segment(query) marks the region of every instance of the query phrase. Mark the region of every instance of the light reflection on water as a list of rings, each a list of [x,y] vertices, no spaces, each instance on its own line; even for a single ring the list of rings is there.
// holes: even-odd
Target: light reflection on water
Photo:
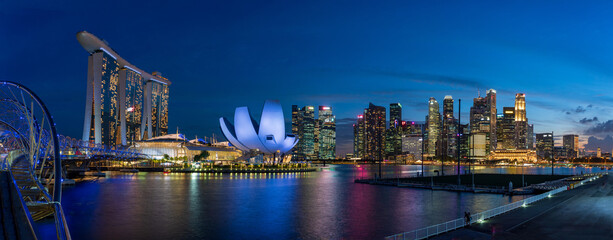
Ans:
[[[510,197],[492,194],[477,194],[377,186],[353,183],[354,178],[374,176],[378,171],[378,166],[332,165],[318,172],[265,174],[259,173],[227,174],[187,173],[111,173],[105,178],[90,182],[81,183],[74,187],[64,188],[63,204],[73,239],[293,239],[373,239],[462,217],[464,211],[479,212],[521,199],[525,196]],[[550,174],[551,168],[544,167],[515,167],[493,168],[475,167],[475,172],[490,173],[503,173]],[[421,169],[421,166],[382,166],[383,177],[400,177],[415,176]],[[601,171],[597,168],[555,168],[557,174],[575,174]],[[436,174],[434,170],[440,170],[440,166],[425,166],[426,174]],[[446,166],[444,171],[448,174],[456,170],[451,166]],[[42,231],[49,232],[51,226],[45,225]],[[468,168],[460,168],[463,173]]]

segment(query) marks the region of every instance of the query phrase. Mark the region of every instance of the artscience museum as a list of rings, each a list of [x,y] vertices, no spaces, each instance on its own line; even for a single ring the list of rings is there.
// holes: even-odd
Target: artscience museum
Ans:
[[[281,105],[278,100],[266,100],[262,111],[261,118],[259,123],[254,120],[250,114],[246,106],[236,108],[234,118],[233,124],[224,117],[219,118],[222,133],[230,143],[239,149],[245,152],[249,152],[255,150],[267,154],[271,154],[280,156],[291,150],[297,143],[299,139],[292,134],[286,134],[284,117]]]

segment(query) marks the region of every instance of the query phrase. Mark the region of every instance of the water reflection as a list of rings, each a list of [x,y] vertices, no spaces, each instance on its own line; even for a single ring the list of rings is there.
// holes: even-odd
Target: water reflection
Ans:
[[[367,178],[379,173],[378,165],[333,165],[324,171],[301,173],[246,173],[242,174],[188,173],[112,173],[96,181],[81,183],[64,191],[63,204],[69,226],[74,239],[291,239],[373,239],[461,217],[464,211],[478,212],[523,199],[524,195],[511,197],[491,194],[476,194],[378,186],[353,183],[354,178]],[[511,167],[489,168],[477,166],[472,169],[479,173],[505,173],[550,174],[551,168],[544,167]],[[415,176],[422,171],[420,165],[408,166],[382,166],[381,171],[384,177],[402,177]],[[597,168],[555,168],[557,174],[575,174],[602,171]],[[440,166],[424,166],[426,175],[435,175]],[[446,174],[457,170],[452,166],[445,166]],[[47,225],[43,230],[52,236]],[[468,170],[462,166],[461,171]]]

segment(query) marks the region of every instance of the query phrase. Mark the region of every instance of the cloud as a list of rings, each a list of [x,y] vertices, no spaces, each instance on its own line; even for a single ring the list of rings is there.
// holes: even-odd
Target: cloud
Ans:
[[[588,138],[588,143],[584,145],[585,150],[590,151],[596,151],[599,146],[603,152],[607,152],[612,149],[613,149],[613,139],[611,136],[607,135],[605,138],[601,139],[594,137],[593,136]]]
[[[585,134],[591,134],[591,135],[607,133],[613,133],[613,120],[608,120],[608,121],[601,123],[596,124],[596,125],[589,128],[585,131]]]
[[[583,124],[587,124],[595,122],[599,121],[598,120],[598,118],[596,117],[591,118],[593,119],[588,118],[584,118],[578,121]]]
[[[567,115],[569,115],[575,113],[585,113],[587,110],[592,108],[593,106],[594,105],[590,104],[585,107],[581,106],[579,106],[575,109],[569,110],[565,110]]]

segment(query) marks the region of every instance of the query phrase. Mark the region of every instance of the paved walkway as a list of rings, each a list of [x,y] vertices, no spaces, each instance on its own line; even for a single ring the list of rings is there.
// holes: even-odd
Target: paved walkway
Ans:
[[[467,228],[460,229],[431,238],[434,239],[536,239],[540,240],[557,239],[613,239],[613,176],[606,175],[598,180],[575,189],[557,194],[551,198],[542,200],[533,204],[487,220],[482,223],[477,223]]]

